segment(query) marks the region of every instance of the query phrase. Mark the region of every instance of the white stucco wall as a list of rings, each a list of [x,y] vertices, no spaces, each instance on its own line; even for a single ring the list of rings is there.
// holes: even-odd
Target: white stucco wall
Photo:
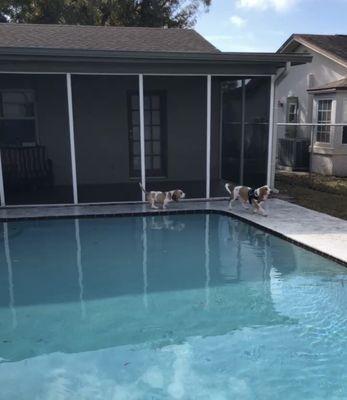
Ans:
[[[297,52],[301,52],[308,51],[313,57],[312,62],[307,64],[291,67],[288,74],[276,85],[276,100],[275,104],[276,110],[275,117],[277,122],[285,122],[286,116],[286,104],[284,103],[283,107],[279,107],[278,104],[279,100],[285,101],[288,96],[295,96],[299,98],[298,118],[298,122],[311,122],[312,108],[312,100],[310,100],[312,96],[307,93],[308,85],[308,78],[309,74],[313,74],[313,87],[319,86],[337,80],[341,79],[347,75],[347,68],[301,45],[297,50]]]
[[[287,98],[293,96],[298,97],[298,123],[311,122],[315,122],[312,116],[313,103],[314,96],[307,93],[307,89],[320,86],[343,78],[347,75],[347,68],[340,64],[322,55],[303,46],[299,46],[296,52],[307,52],[313,56],[312,62],[307,64],[290,67],[289,71],[283,79],[278,80],[275,91],[275,105],[274,122],[286,122],[286,102]],[[341,145],[342,128],[336,128],[336,133],[330,146],[332,150],[330,154],[322,154],[321,150],[316,153],[316,144],[314,148],[315,153],[312,162],[312,167],[313,171],[329,175],[331,174],[343,176],[347,176],[347,158],[346,145]],[[336,118],[331,122],[341,123],[343,118],[342,100],[346,95],[346,93],[339,93],[336,97],[333,95],[336,100]],[[277,127],[277,138],[285,137],[285,127]],[[311,127],[304,128],[300,127],[300,133],[309,136]]]

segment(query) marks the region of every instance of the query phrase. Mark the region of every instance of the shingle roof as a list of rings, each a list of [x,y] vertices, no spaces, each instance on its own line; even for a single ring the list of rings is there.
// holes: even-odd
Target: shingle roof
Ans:
[[[49,25],[4,23],[0,23],[0,48],[28,48],[51,49],[93,50],[116,51],[165,52],[172,52],[215,53],[220,51],[192,29],[125,27],[95,26],[69,25]]]
[[[336,81],[334,81],[329,83],[315,88],[310,89],[309,92],[337,90],[346,90],[347,88],[347,77],[344,78]]]
[[[295,41],[299,43],[304,45],[306,44],[312,47],[321,52],[343,61],[343,62],[347,62],[347,35],[342,34],[330,35],[303,34],[302,34],[293,34],[280,48],[278,51],[284,53],[290,51],[292,43]]]

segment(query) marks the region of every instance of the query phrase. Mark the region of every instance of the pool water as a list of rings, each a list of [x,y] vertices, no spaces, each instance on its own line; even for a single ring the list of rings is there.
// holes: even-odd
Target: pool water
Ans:
[[[0,224],[0,400],[56,400],[211,399],[215,400],[244,399],[347,399],[347,269],[341,266],[237,220],[221,215],[190,214],[166,216],[25,221]]]

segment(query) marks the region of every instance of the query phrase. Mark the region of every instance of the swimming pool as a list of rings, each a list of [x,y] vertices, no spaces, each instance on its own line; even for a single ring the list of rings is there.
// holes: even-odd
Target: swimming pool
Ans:
[[[242,222],[223,215],[188,214],[162,216],[22,221],[1,224],[0,273],[0,399],[8,400],[97,399],[294,399],[347,399],[347,270],[342,266]]]

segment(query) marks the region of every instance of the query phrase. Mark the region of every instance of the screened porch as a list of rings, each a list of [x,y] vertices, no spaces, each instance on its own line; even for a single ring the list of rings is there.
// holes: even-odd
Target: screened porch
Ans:
[[[225,196],[224,182],[254,186],[265,184],[268,179],[268,155],[270,124],[271,76],[264,76],[116,74],[0,74],[0,137],[2,169],[0,179],[1,205],[99,203],[140,201],[144,198],[137,183],[141,182],[149,190],[170,190],[179,188],[186,192],[188,198],[208,198]]]

